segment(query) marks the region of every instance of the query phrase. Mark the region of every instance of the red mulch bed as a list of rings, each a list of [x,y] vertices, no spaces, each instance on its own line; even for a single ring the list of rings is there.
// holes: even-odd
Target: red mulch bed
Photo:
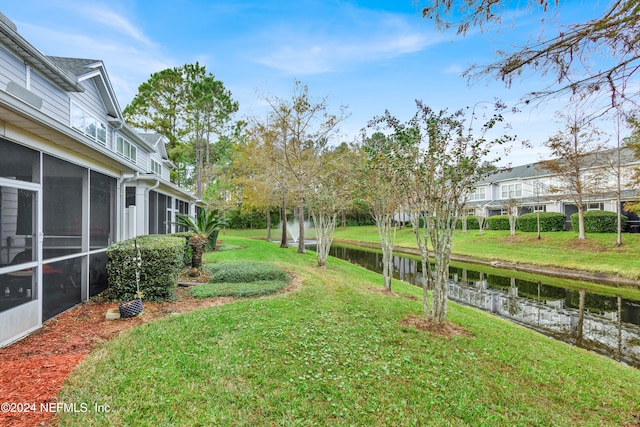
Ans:
[[[56,397],[66,379],[76,366],[97,346],[111,339],[129,328],[172,314],[185,312],[204,307],[228,303],[232,298],[221,298],[200,300],[189,297],[185,288],[177,288],[177,301],[160,303],[144,302],[144,312],[133,318],[114,320],[106,320],[105,315],[108,309],[117,308],[117,303],[110,303],[90,301],[82,304],[46,322],[42,328],[23,339],[6,347],[0,349],[0,404],[4,404],[0,413],[0,425],[17,427],[52,426],[54,412],[41,409],[41,404],[45,406],[57,403]],[[7,410],[6,403],[12,405]]]

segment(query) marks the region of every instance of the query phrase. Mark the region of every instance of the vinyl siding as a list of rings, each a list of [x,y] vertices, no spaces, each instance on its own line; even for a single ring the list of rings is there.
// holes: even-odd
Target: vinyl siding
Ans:
[[[31,91],[43,99],[42,110],[44,113],[58,121],[67,125],[68,126],[70,122],[69,101],[69,95],[54,85],[44,78],[33,69],[31,71]]]
[[[0,67],[0,89],[5,89],[7,84],[12,81],[21,86],[26,88],[26,67],[23,61],[20,60],[10,53],[2,46],[0,46],[0,60],[3,64],[3,67]]]
[[[89,79],[81,82],[80,85],[85,91],[81,93],[71,93],[70,96],[72,101],[91,114],[97,119],[107,125],[107,115],[106,110],[93,79]]]

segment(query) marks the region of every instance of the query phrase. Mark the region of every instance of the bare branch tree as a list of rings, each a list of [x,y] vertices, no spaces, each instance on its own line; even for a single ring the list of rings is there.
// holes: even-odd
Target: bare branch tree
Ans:
[[[640,3],[636,0],[615,0],[606,5],[601,15],[585,22],[566,25],[556,25],[551,35],[545,28],[551,14],[561,6],[559,0],[530,0],[516,6],[540,13],[541,29],[536,39],[523,46],[515,46],[513,52],[497,52],[501,59],[489,64],[473,66],[464,74],[472,80],[487,77],[499,77],[508,87],[527,70],[539,71],[552,77],[552,83],[545,88],[530,94],[533,100],[568,93],[580,100],[593,95],[606,94],[610,97],[612,108],[629,101],[637,105],[638,85],[630,84],[637,78],[640,67]],[[513,16],[513,4],[506,0],[429,0],[422,11],[423,17],[433,20],[440,29],[456,27],[458,35],[466,35],[473,27],[486,31],[502,23],[503,15]]]

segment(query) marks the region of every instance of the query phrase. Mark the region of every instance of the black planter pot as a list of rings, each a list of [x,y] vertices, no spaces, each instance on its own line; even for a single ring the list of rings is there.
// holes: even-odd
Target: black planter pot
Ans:
[[[120,303],[119,306],[120,314],[121,318],[126,318],[133,317],[141,313],[143,309],[142,301],[139,297],[135,299],[127,302]]]

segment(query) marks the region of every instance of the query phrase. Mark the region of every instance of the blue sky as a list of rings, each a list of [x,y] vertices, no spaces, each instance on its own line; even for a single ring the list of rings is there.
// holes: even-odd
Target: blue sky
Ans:
[[[405,121],[415,112],[415,99],[420,99],[433,108],[457,109],[498,98],[513,106],[528,91],[540,89],[549,81],[536,74],[526,76],[507,89],[501,81],[485,80],[471,85],[460,75],[470,64],[492,62],[498,49],[510,51],[514,43],[522,43],[533,36],[539,25],[538,17],[530,12],[510,14],[498,33],[474,33],[463,38],[438,32],[428,20],[423,19],[415,0],[363,1],[308,0],[288,1],[125,0],[95,1],[58,0],[46,2],[38,0],[5,1],[0,10],[17,25],[19,33],[45,54],[103,60],[122,109],[130,102],[140,84],[156,71],[197,61],[224,83],[240,104],[238,119],[246,115],[264,117],[267,112],[263,97],[289,97],[297,79],[308,85],[311,95],[317,99],[327,96],[329,108],[337,111],[340,105],[346,105],[351,115],[341,126],[344,141],[353,140],[369,119],[387,110]],[[534,149],[514,148],[507,159],[513,166],[539,160],[546,154],[541,144],[560,127],[553,114],[566,106],[561,98],[540,106],[523,108],[519,114],[507,116],[514,134],[533,143]],[[559,19],[570,22],[597,14],[608,2],[565,1],[558,12]]]

